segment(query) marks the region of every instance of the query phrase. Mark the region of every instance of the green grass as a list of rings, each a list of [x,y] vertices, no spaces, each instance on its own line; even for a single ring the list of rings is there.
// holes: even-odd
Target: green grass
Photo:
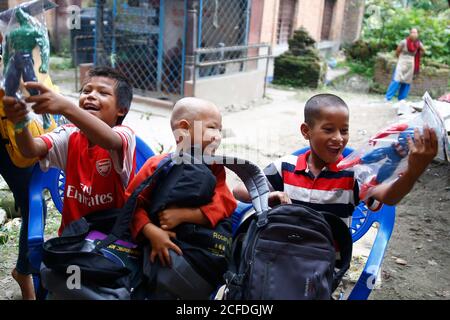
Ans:
[[[0,227],[0,278],[9,277],[10,272],[14,267],[17,259],[19,247],[20,224],[11,226],[7,229],[6,225],[12,220],[10,218],[6,223],[6,224]],[[44,233],[45,239],[52,238],[57,236],[57,231],[60,225],[61,216],[54,206],[52,201],[47,201],[47,218]],[[48,198],[48,194],[46,194],[46,198]]]
[[[61,220],[61,215],[57,209],[54,206],[52,201],[48,201],[50,202],[47,202],[47,214],[46,223],[45,227],[44,234],[46,238],[50,238],[57,237],[57,232],[59,228]]]
[[[62,57],[58,56],[52,56],[50,60],[50,69],[53,70],[66,70],[73,69],[71,58]]]
[[[347,61],[345,62],[345,66],[349,67],[351,75],[352,74],[357,74],[363,76],[367,78],[372,79],[374,75],[374,62],[372,61],[367,62],[363,62],[356,60],[350,60],[352,61]]]

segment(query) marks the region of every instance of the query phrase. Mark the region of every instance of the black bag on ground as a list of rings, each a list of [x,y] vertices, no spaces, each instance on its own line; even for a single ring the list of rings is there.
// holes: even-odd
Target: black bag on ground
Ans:
[[[352,248],[352,240],[348,227],[340,218],[330,213],[318,212],[306,206],[292,204],[279,206],[269,209],[268,204],[268,196],[269,190],[264,174],[255,166],[247,163],[240,165],[239,170],[241,174],[234,169],[245,183],[251,197],[255,212],[246,216],[237,231],[233,243],[232,262],[229,270],[224,276],[226,283],[224,290],[225,299],[234,300],[258,300],[262,299],[273,300],[296,300],[331,299],[331,295],[336,288],[350,265]]]
[[[43,285],[50,293],[51,299],[140,299],[145,298],[145,285],[143,281],[142,264],[142,249],[131,242],[130,229],[130,223],[136,204],[137,196],[146,188],[152,185],[159,177],[169,162],[164,161],[151,177],[147,178],[133,193],[121,209],[113,209],[92,213],[68,225],[64,230],[61,237],[50,239],[43,244],[43,261],[41,267],[41,276]]]

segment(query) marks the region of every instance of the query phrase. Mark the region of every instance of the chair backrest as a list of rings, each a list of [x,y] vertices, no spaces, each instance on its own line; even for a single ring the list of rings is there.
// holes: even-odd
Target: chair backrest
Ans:
[[[142,139],[137,136],[136,137],[136,172],[140,170],[140,169],[149,158],[154,156],[155,155],[153,151]]]
[[[63,171],[58,169],[52,168],[46,172],[42,172],[37,164],[34,169],[31,180],[30,186],[39,186],[40,190],[47,189],[50,193],[53,201],[55,205],[59,212],[62,212],[63,206],[64,191],[65,181],[65,175]],[[139,171],[148,158],[154,156],[154,153],[150,147],[140,138],[136,135],[136,172]],[[39,192],[36,194],[40,194]]]

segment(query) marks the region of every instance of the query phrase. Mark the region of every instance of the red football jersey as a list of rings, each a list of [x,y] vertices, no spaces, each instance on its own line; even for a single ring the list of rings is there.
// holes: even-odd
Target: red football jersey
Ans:
[[[123,146],[122,151],[106,150],[96,145],[89,148],[89,142],[86,135],[73,125],[64,125],[47,134],[41,136],[48,148],[48,153],[40,162],[41,169],[45,171],[50,167],[54,167],[64,170],[66,175],[62,221],[59,230],[60,235],[66,225],[92,212],[114,208],[121,208],[125,201],[125,190],[134,175],[135,169],[135,153],[136,141],[134,132],[126,126],[118,126],[111,128],[122,138]]]

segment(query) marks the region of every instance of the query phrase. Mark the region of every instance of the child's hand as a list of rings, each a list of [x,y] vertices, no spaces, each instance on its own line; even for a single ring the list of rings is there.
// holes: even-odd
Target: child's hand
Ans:
[[[54,92],[48,88],[44,85],[37,82],[28,82],[24,84],[26,89],[33,89],[37,90],[41,93],[38,95],[28,97],[25,101],[28,103],[35,103],[31,106],[36,114],[41,114],[45,113],[54,114],[65,114],[65,109],[70,108],[77,107],[71,100],[58,93]]]
[[[269,205],[273,206],[279,204],[292,204],[292,202],[291,200],[285,192],[275,191],[274,192],[270,192],[269,197]]]
[[[417,127],[414,131],[414,142],[409,136],[408,139],[409,149],[410,149],[408,161],[408,171],[415,173],[418,177],[423,172],[428,165],[434,159],[437,154],[438,150],[438,140],[435,131],[427,126],[423,127],[423,133],[421,136]]]
[[[188,208],[184,208],[169,207],[159,213],[159,221],[162,229],[166,230],[170,230],[182,223],[185,222],[183,218],[186,209],[188,210]]]
[[[23,100],[19,100],[14,97],[4,96],[3,99],[3,103],[6,117],[13,123],[16,124],[25,120],[26,116],[29,112],[27,109],[25,102]]]
[[[171,261],[169,253],[169,249],[174,250],[178,255],[182,255],[181,249],[174,243],[169,239],[176,238],[176,234],[174,232],[168,231],[163,230],[152,224],[147,224],[143,229],[142,234],[149,240],[151,244],[151,249],[150,260],[153,264],[155,261],[155,257],[158,256],[162,265],[165,266],[171,266]]]

